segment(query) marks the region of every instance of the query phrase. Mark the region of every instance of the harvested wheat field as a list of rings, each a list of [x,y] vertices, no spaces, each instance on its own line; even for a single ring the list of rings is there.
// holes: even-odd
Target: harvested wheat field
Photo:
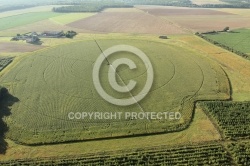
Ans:
[[[32,32],[41,32],[49,30],[52,31],[59,31],[63,30],[65,31],[70,30],[74,30],[78,32],[78,30],[76,29],[55,23],[53,21],[46,19],[48,20],[44,20],[29,24],[5,30],[0,32],[0,34],[6,36],[6,35],[10,35],[12,36],[17,34],[21,32],[21,33]]]
[[[182,29],[174,25],[168,21],[164,19],[145,13],[136,11],[135,9],[135,12],[126,12],[129,9],[125,9],[121,9],[120,13],[116,11],[114,12],[103,12],[88,18],[84,19],[68,24],[66,25],[76,28],[94,31],[96,32],[115,33],[130,33],[151,34],[181,34],[185,33]],[[124,12],[122,11],[125,10],[125,12]]]
[[[138,7],[142,10],[147,13],[159,16],[163,16],[182,15],[210,15],[211,18],[211,15],[232,15],[231,13],[221,12],[223,11],[218,11],[214,10],[206,9],[186,8],[177,8],[179,7],[171,8],[153,8],[155,7],[150,8]]]
[[[2,53],[7,52],[32,52],[45,47],[37,45],[25,44],[20,44],[13,42],[1,42],[0,45],[0,49]]]
[[[202,9],[171,7],[153,7],[137,6],[137,8],[147,13],[155,16],[159,16],[184,28],[190,29],[191,31],[196,32],[196,31],[203,32],[215,30],[221,30],[228,26],[232,29],[250,27],[250,23],[249,21],[250,17],[236,14],[237,13],[227,12],[227,10],[223,10],[219,11],[220,10],[206,9]],[[210,16],[212,15],[213,17]]]
[[[242,17],[237,15],[233,15],[229,17],[225,15],[219,15],[215,17],[217,18],[211,18],[209,15],[205,16],[197,15],[193,15],[195,16],[182,16],[164,17],[174,22],[183,27],[193,30],[194,32],[196,31],[203,32],[215,30],[218,31],[218,30],[222,30],[227,26],[228,26],[232,29],[245,28],[250,27],[250,21],[249,23],[250,18],[248,17]]]

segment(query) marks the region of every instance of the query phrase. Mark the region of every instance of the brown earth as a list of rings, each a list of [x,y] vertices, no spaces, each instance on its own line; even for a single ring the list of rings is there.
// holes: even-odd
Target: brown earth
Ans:
[[[182,29],[174,25],[170,22],[166,20],[146,13],[140,12],[103,12],[88,18],[84,19],[68,24],[66,25],[76,28],[98,32],[113,33],[129,33],[150,34],[181,34],[185,33]]]
[[[220,11],[217,11],[208,9],[204,9],[186,8],[153,8],[146,8],[146,9],[142,7],[141,10],[142,10],[147,13],[159,16],[164,16],[181,15],[185,15],[183,16],[190,15],[223,15],[234,15],[231,13],[224,12]]]
[[[183,27],[190,29],[194,32],[199,31],[199,32],[203,32],[215,30],[218,31],[218,30],[222,30],[226,27],[229,26],[231,30],[232,29],[242,28],[246,28],[250,27],[250,17],[244,17],[237,15],[232,15],[230,16],[222,15],[206,16],[205,15],[201,16],[202,15],[198,15],[194,16],[175,16],[163,17],[166,19],[170,20],[175,23]]]
[[[163,18],[168,21],[171,22],[184,29],[187,29],[193,32],[204,32],[208,31],[217,30],[215,31],[222,30],[229,25],[230,29],[245,28],[250,27],[250,16],[246,15],[240,15],[236,13],[231,12],[230,13],[231,9],[227,10],[202,9],[193,8],[177,7],[170,7],[150,6],[136,6],[136,8],[141,10],[149,14]]]
[[[11,52],[9,53],[18,52],[32,52],[39,49],[44,48],[43,46],[28,44],[21,44],[17,43],[14,41],[12,42],[0,42],[0,49],[2,53]]]

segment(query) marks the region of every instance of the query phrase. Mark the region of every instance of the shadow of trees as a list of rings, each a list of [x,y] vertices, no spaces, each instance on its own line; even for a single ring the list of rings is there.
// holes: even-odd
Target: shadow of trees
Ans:
[[[3,120],[4,117],[11,115],[11,111],[10,113],[11,108],[10,107],[15,103],[19,101],[19,99],[11,95],[6,88],[1,88],[0,91],[0,154],[5,154],[7,149],[8,145],[4,138],[5,138],[5,134],[8,130],[8,126],[7,125]]]

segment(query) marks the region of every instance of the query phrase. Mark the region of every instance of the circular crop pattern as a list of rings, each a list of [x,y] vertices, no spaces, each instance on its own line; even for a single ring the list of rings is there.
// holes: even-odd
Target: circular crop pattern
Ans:
[[[105,100],[113,104],[122,106],[126,106],[134,104],[140,101],[146,96],[150,89],[153,83],[153,68],[151,63],[147,56],[140,50],[139,49],[132,46],[126,45],[118,45],[110,48],[106,50],[102,53],[100,55],[96,61],[93,70],[93,82],[96,89],[100,96]],[[147,72],[147,78],[146,83],[144,87],[140,93],[135,96],[131,96],[131,98],[127,99],[117,99],[113,97],[106,93],[102,86],[100,82],[99,74],[100,72],[100,68],[104,60],[105,61],[111,55],[118,52],[130,52],[136,55],[137,56],[142,60],[145,65],[148,65]],[[129,59],[125,58],[121,58],[117,60],[115,60],[112,64],[108,64],[110,65],[110,71],[108,76],[110,84],[112,88],[119,92],[130,92],[134,87],[135,89],[136,82],[134,81],[130,81],[128,85],[124,86],[122,86],[118,85],[115,79],[116,74],[116,70],[118,66],[124,64],[128,65],[130,69],[134,69],[136,68],[136,64],[132,61]]]
[[[24,58],[11,70],[0,79],[3,86],[7,87],[12,95],[18,98],[20,102],[14,104],[10,115],[7,122],[9,127],[9,132],[7,136],[12,139],[28,144],[59,142],[100,138],[108,137],[172,131],[182,129],[189,124],[191,118],[195,100],[222,99],[227,98],[228,86],[227,78],[218,65],[204,59],[199,55],[184,48],[171,44],[165,44],[156,42],[137,40],[103,40],[98,41],[99,47],[95,41],[86,41],[70,43],[65,45],[58,46],[38,52]],[[69,119],[68,113],[77,113],[108,112],[112,113],[121,112],[132,112],[136,113],[147,112],[179,112],[183,115],[180,120],[176,121],[167,120],[127,119],[123,116],[119,119],[94,119],[89,117],[84,119]],[[102,88],[109,96],[101,96],[96,89],[100,86],[96,82],[99,81]],[[132,101],[125,102],[121,100],[132,98],[136,98],[137,103],[131,105]],[[119,103],[106,102],[110,99],[109,95],[121,102]],[[102,50],[107,50],[104,52],[107,57],[101,56]],[[93,80],[93,69],[97,66],[94,72],[94,76],[98,77]],[[36,137],[32,137],[35,133]]]

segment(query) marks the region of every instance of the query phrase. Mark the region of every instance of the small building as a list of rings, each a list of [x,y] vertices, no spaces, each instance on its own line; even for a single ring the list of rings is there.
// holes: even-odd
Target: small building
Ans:
[[[29,43],[35,43],[41,40],[36,36],[32,36],[32,37],[26,39],[26,42]]]
[[[49,37],[58,38],[64,36],[64,32],[62,31],[45,31],[41,33],[41,36],[45,37]]]

